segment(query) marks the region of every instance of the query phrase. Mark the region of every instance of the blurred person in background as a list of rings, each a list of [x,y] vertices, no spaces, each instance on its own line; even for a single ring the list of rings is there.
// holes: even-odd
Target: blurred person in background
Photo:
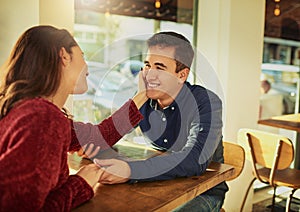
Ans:
[[[282,115],[283,111],[283,96],[279,93],[275,91],[272,89],[270,81],[266,79],[262,79],[264,80],[261,80],[261,88],[260,86],[261,92],[260,100],[259,113],[259,119],[263,119],[270,118],[270,117]]]

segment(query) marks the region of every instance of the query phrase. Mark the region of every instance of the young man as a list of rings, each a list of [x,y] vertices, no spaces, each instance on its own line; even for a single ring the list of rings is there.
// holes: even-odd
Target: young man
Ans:
[[[193,49],[189,41],[183,36],[174,32],[160,32],[152,36],[148,41],[148,52],[145,61],[145,66],[143,69],[143,74],[146,85],[148,100],[141,108],[140,110],[144,117],[139,125],[143,133],[151,142],[154,148],[166,153],[143,161],[133,161],[127,162],[115,159],[107,160],[95,160],[95,162],[106,169],[99,182],[109,184],[120,183],[128,181],[132,182],[162,180],[172,179],[176,177],[181,177],[199,175],[204,173],[209,163],[213,160],[219,162],[223,162],[222,132],[222,104],[217,95],[201,86],[196,85],[192,85],[186,81],[188,76],[194,55]],[[176,209],[176,211],[219,211],[222,205],[228,187],[225,182],[220,184],[189,202]]]

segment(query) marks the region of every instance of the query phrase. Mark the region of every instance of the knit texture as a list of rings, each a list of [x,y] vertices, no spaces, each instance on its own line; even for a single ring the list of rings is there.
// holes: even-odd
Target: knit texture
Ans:
[[[14,107],[7,116],[0,120],[0,211],[68,211],[93,197],[93,189],[88,185],[84,179],[76,175],[69,175],[69,171],[67,161],[67,154],[68,150],[78,150],[80,146],[79,140],[86,144],[90,140],[78,139],[74,130],[71,126],[70,122],[55,105],[41,98],[30,99],[23,101]],[[100,124],[96,127],[104,139],[97,142],[103,144],[109,142],[109,146],[115,143],[126,130],[130,130],[142,118],[133,102],[131,100],[122,107],[127,108],[116,112],[111,118]],[[126,116],[125,120],[129,120],[130,125],[126,126],[121,125],[119,131],[113,123],[113,117],[117,117],[121,119]],[[87,138],[96,139],[92,136],[87,136],[91,130],[86,132],[82,130]],[[92,125],[87,125],[91,128],[96,128]],[[120,123],[126,123],[121,120]]]
[[[135,104],[132,100],[128,100],[124,105],[108,118],[104,120],[98,125],[93,125],[89,123],[75,122],[71,122],[72,128],[72,143],[71,148],[77,149],[86,144],[87,141],[101,147],[101,151],[109,148],[112,146],[134,127],[138,125],[138,124],[143,118],[142,114],[140,113]],[[70,151],[74,151],[74,149],[70,149]]]

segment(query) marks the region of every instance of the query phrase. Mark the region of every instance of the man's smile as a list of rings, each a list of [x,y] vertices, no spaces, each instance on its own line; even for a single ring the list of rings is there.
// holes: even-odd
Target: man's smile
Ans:
[[[147,88],[151,88],[149,89],[154,88],[158,88],[156,87],[160,86],[160,83],[148,82],[147,84]]]

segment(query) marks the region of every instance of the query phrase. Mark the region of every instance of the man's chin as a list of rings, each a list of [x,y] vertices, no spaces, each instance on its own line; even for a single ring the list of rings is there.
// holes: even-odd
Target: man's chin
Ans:
[[[154,90],[147,90],[146,94],[148,98],[153,99],[158,99],[159,95],[159,92]]]

